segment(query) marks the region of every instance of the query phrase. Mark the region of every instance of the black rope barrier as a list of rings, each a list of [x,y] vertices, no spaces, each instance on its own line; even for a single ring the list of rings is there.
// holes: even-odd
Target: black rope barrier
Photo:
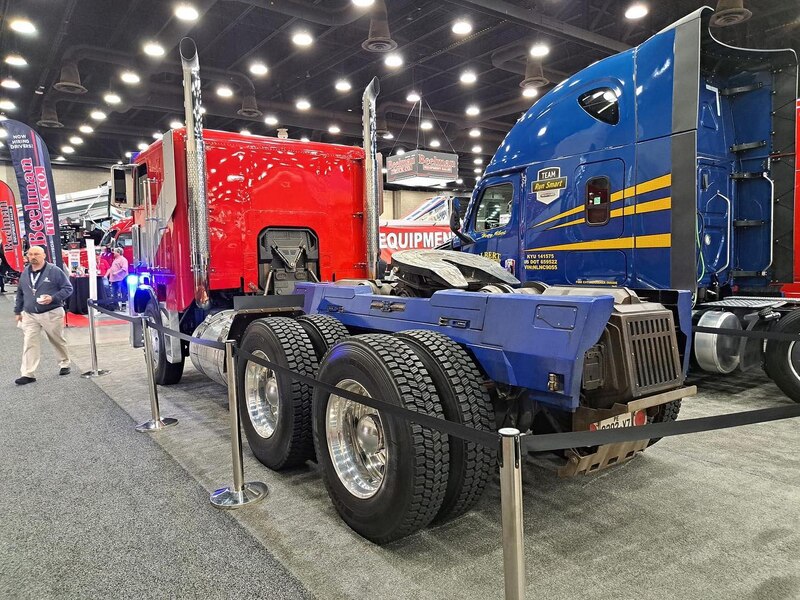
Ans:
[[[529,452],[543,452],[675,436],[730,428],[792,418],[800,417],[800,403],[776,407],[662,423],[615,429],[534,435],[522,435],[522,446]],[[415,411],[375,398],[348,391],[320,381],[235,347],[233,352],[238,356],[308,385],[410,421],[477,444],[497,448],[501,438],[497,433],[473,428],[462,424]],[[799,341],[800,336],[786,333],[696,327],[693,331],[747,337],[759,337],[784,341]],[[221,350],[226,349],[223,343],[194,337],[165,327],[148,319],[148,325],[163,334],[175,337],[188,342]],[[91,306],[100,312],[133,323],[141,319],[99,307],[94,301],[90,301]]]

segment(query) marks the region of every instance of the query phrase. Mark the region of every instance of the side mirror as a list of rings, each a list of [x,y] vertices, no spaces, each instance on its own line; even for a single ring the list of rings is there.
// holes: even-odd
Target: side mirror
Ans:
[[[461,227],[462,225],[460,215],[460,199],[453,197],[449,199],[450,207],[450,221],[449,225],[451,230],[459,240],[466,244],[470,244],[475,243],[475,240],[470,236],[461,232]]]
[[[111,168],[112,182],[111,201],[115,206],[126,208],[132,207],[134,203],[133,165],[116,165]]]

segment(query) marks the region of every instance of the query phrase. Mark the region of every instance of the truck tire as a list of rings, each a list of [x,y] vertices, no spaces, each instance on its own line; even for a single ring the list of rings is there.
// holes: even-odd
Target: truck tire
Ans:
[[[448,436],[439,432],[316,388],[313,401],[315,445],[323,480],[333,504],[340,516],[353,530],[374,543],[383,544],[409,535],[428,525],[438,513],[447,489],[449,462]],[[399,339],[383,334],[367,334],[347,338],[339,343],[325,357],[320,367],[318,379],[327,384],[441,418],[443,411],[430,376],[411,348]]]
[[[311,387],[307,384],[241,357],[237,365],[237,378],[240,392],[239,399],[242,426],[252,452],[261,463],[274,471],[300,465],[313,457],[313,445],[311,419]],[[240,346],[241,350],[306,376],[314,377],[318,364],[311,342],[302,327],[293,319],[285,317],[271,317],[255,320],[247,327]]]
[[[463,348],[445,335],[425,330],[403,331],[395,336],[410,346],[430,374],[441,402],[445,419],[473,428],[488,431],[493,430],[491,401],[482,386],[482,376],[473,361]],[[432,523],[440,523],[457,517],[469,511],[482,496],[496,462],[494,449],[450,435],[449,442],[450,466],[446,493],[442,505]]]
[[[299,316],[296,320],[303,327],[311,342],[318,360],[322,359],[328,349],[343,339],[349,336],[349,333],[345,326],[337,319],[331,316],[316,314]]]
[[[764,365],[765,371],[781,390],[793,401],[800,402],[800,346],[797,342],[768,340],[766,346]],[[794,310],[781,318],[773,329],[778,332],[796,334],[800,333],[800,310]]]
[[[177,384],[181,380],[184,367],[185,357],[181,353],[181,358],[179,363],[170,363],[167,359],[165,341],[161,333],[153,328],[149,328],[153,349],[153,363],[155,380],[158,385],[170,385]],[[150,301],[145,308],[144,314],[148,317],[150,321],[160,325],[163,323],[159,307]]]
[[[655,407],[657,409],[653,415],[648,414],[648,424],[657,423],[662,423],[671,422],[677,420],[680,411],[682,400],[679,399]],[[648,446],[649,447],[661,440],[663,438],[654,438],[649,441]]]

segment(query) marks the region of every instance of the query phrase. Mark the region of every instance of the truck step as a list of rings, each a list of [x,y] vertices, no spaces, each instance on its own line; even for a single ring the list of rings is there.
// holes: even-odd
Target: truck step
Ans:
[[[733,220],[733,227],[756,227],[766,225],[770,222],[763,220],[747,219],[741,220]]]
[[[760,140],[762,141],[749,142],[737,144],[730,146],[729,150],[734,153],[742,152],[763,147],[767,146],[765,140]]]
[[[799,303],[800,299],[795,299],[779,297],[750,297],[732,296],[722,300],[703,303],[703,307],[707,306],[725,308],[741,308],[759,309],[782,306],[788,303]]]
[[[759,179],[763,178],[763,172],[734,172],[730,174],[731,179],[738,180]]]

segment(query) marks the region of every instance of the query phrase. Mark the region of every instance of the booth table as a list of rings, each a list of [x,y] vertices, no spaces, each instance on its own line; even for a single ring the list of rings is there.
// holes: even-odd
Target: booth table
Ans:
[[[89,276],[70,276],[69,280],[73,287],[73,291],[70,297],[67,299],[65,308],[69,312],[76,314],[88,314],[88,308],[87,302],[89,298]],[[97,300],[100,305],[110,302],[110,290],[106,290],[106,279],[100,276],[96,276],[97,282]]]

